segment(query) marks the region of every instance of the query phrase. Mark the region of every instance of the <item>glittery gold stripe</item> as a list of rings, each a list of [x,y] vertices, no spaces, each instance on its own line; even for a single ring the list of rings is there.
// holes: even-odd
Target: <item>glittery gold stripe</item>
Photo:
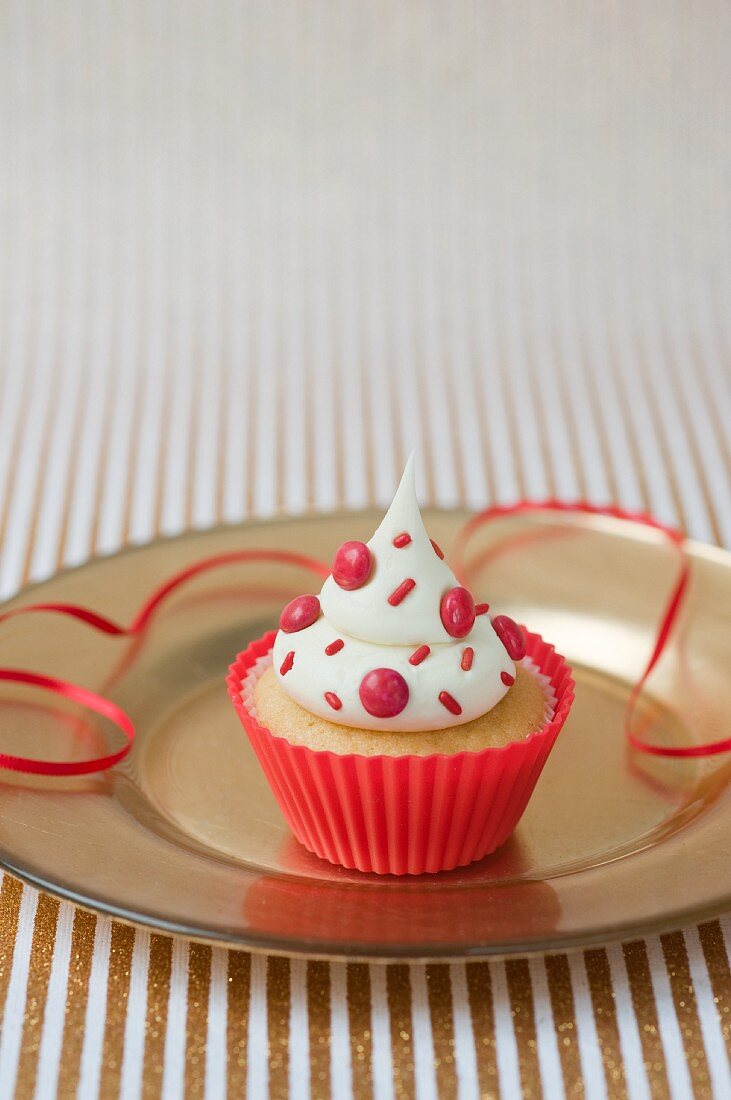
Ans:
[[[431,964],[426,966],[426,977],[434,1053],[434,1066],[436,1074],[438,1094],[441,1100],[452,1100],[457,1096],[458,1086],[454,1053],[454,1029],[451,975],[449,967],[443,964]]]
[[[285,1100],[289,1095],[289,1034],[291,995],[290,982],[290,960],[283,957],[270,956],[267,961],[267,1012],[269,1079],[269,1100]]]
[[[11,459],[0,515],[0,546],[4,545],[10,511],[14,497],[19,463],[20,447],[22,436],[29,410],[32,387],[27,380],[22,392],[20,406],[12,431],[12,442],[10,450]]]
[[[497,499],[498,491],[494,462],[487,437],[484,412],[488,399],[485,387],[485,379],[487,372],[481,359],[474,332],[472,328],[468,334],[469,344],[469,349],[468,353],[472,384],[472,392],[477,413],[477,421],[479,437],[479,460],[485,474],[487,490],[487,502],[493,502]],[[456,379],[453,384],[459,384]]]
[[[710,1080],[707,1059],[690,969],[687,951],[683,933],[679,931],[661,936],[661,941],[665,962],[682,1037],[686,1059],[694,1086],[701,1094],[710,1092]]]
[[[704,411],[708,417],[710,427],[714,435],[725,466],[727,475],[731,478],[731,447],[728,440],[728,433],[719,413],[717,399],[712,390],[707,373],[707,363],[697,348],[694,355],[694,364],[693,383],[699,387],[704,401]]]
[[[133,394],[132,429],[129,435],[126,458],[126,471],[121,541],[124,546],[129,540],[130,536],[137,468],[139,463],[139,444],[142,420],[144,393],[142,362],[140,357],[132,379]]]
[[[97,920],[93,914],[77,909],[74,914],[71,943],[64,1028],[60,1061],[59,1096],[75,1096],[78,1086],[81,1056],[84,1038],[84,1028]]]
[[[252,358],[249,363],[246,382],[247,388],[246,434],[247,442],[247,476],[245,502],[246,519],[252,516],[254,509],[254,487],[256,483],[256,468],[258,464],[257,437],[257,411],[256,407],[257,397],[257,372]]]
[[[161,1093],[164,1065],[164,1052],[170,991],[173,941],[170,937],[155,934],[150,937],[149,960],[147,987],[147,1006],[145,1026],[145,1045],[143,1075],[143,1100],[157,1100]]]
[[[667,435],[667,429],[654,400],[647,377],[647,369],[646,354],[641,354],[640,366],[635,375],[636,380],[644,394],[645,400],[662,459],[662,464],[667,480],[677,516],[681,527],[686,531],[688,526],[687,513],[684,505],[675,467],[673,462]]]
[[[383,350],[384,363],[383,370],[386,377],[386,390],[384,403],[378,407],[390,421],[390,429],[391,457],[394,464],[394,476],[398,477],[407,460],[406,449],[409,444],[403,438],[403,432],[401,420],[401,402],[399,388],[399,379],[403,372],[403,368],[399,369],[394,359],[394,350],[388,341]],[[422,416],[423,408],[419,408],[419,415]],[[390,324],[390,311],[386,323]],[[425,438],[422,425],[422,439]]]
[[[330,1054],[331,1032],[331,987],[329,962],[308,962],[306,979],[307,989],[308,1027],[310,1058],[310,1084],[312,1097],[325,1100],[330,1096]]]
[[[513,468],[515,472],[519,498],[524,499],[527,495],[527,485],[524,458],[521,451],[517,417],[518,415],[510,381],[511,373],[504,342],[504,337],[499,326],[496,326],[496,338],[498,342],[498,362],[491,370],[491,381],[502,390],[506,415],[506,423]]]
[[[457,403],[455,400],[449,400],[446,405],[446,411],[449,423],[449,431],[450,457],[457,491],[456,504],[461,507],[465,506],[467,499],[467,490],[462,450],[459,444],[460,427]],[[445,360],[446,380],[450,388],[465,384],[461,377],[457,377],[454,368],[453,357],[445,348]],[[470,399],[474,401],[474,394],[470,394]]]
[[[115,1096],[119,1090],[124,1050],[124,1040],[131,969],[135,940],[135,929],[114,921],[111,928],[105,1023],[100,1080],[100,1096]]]
[[[366,488],[366,500],[369,505],[374,504],[376,495],[375,484],[375,474],[373,428],[374,418],[373,399],[367,370],[362,370],[360,374],[360,396],[363,424],[363,434],[365,455],[364,468]]]
[[[540,463],[549,497],[554,498],[558,495],[556,479],[548,436],[547,419],[537,400],[537,385],[534,381],[523,394],[523,403],[533,405],[533,415],[540,454]],[[532,337],[527,329],[523,331],[523,341],[527,344],[526,351],[526,358],[530,360],[531,356]],[[511,377],[511,394],[514,395],[513,381]],[[565,432],[566,407],[563,411]],[[532,368],[529,361],[528,372]],[[574,454],[574,465],[576,457]]]
[[[610,1096],[623,1099],[627,1094],[624,1064],[621,1050],[611,972],[606,951],[601,948],[584,952],[584,958],[594,1014],[595,1026],[603,1063],[608,1092]]]
[[[657,1009],[646,947],[641,940],[622,945],[629,980],[630,988],[642,1049],[645,1069],[652,1096],[660,1100],[664,1100],[670,1093],[662,1041],[659,1033]]]
[[[731,1057],[731,970],[721,927],[718,920],[699,926],[699,936],[710,979],[719,1020],[730,1057]]]
[[[336,363],[333,372],[333,399],[335,470],[335,487],[336,499],[339,506],[344,507],[346,503],[346,497],[344,423],[343,381],[341,363]]]
[[[516,474],[516,480],[518,484],[518,496],[522,499],[528,496],[528,483],[525,474],[525,462],[520,445],[520,433],[518,427],[518,417],[510,380],[510,371],[505,359],[505,353],[500,348],[495,380],[501,388],[506,410],[506,423],[513,469]]]
[[[57,544],[56,559],[56,568],[61,569],[64,563],[68,530],[72,503],[74,495],[74,482],[83,429],[84,395],[88,387],[88,370],[85,365],[81,372],[79,391],[73,417],[72,436],[67,459],[67,467],[65,477],[65,486],[63,491],[64,505],[61,516],[61,521]]]
[[[482,1100],[496,1100],[500,1097],[499,1079],[496,1052],[496,1040],[491,975],[488,963],[472,963],[466,965],[467,984],[475,1044],[479,1086]]]
[[[304,376],[304,393],[303,408],[305,419],[305,499],[309,507],[313,499],[314,483],[313,477],[314,465],[314,453],[312,445],[313,424],[315,416],[313,391],[316,385],[308,385],[309,356],[305,355],[301,366]],[[279,512],[284,511],[285,489],[285,459],[284,436],[282,418],[277,417],[277,444],[274,450],[273,458],[275,470],[275,509]],[[272,367],[274,379],[274,408],[284,409],[286,398],[285,385],[283,375],[283,358],[284,350],[280,345],[273,358]],[[284,330],[282,325],[280,333]]]
[[[691,464],[695,474],[695,480],[705,507],[714,540],[719,546],[723,541],[711,490],[709,485],[703,460],[698,444],[697,435],[690,417],[678,377],[679,366],[676,354],[665,333],[666,351],[670,365],[668,373],[670,385],[674,395],[679,417],[683,423],[691,459]]]
[[[186,1030],[185,1072],[185,1098],[195,1098],[203,1096],[205,1092],[207,1025],[207,1019],[210,985],[212,952],[209,946],[191,942],[189,949]]]
[[[564,955],[548,955],[544,960],[550,999],[565,1090],[568,1097],[582,1096],[584,1092],[583,1079],[579,1052],[574,997],[568,958]]]
[[[0,891],[0,1022],[1,1024],[11,972],[23,890],[22,884],[6,872],[3,876]]]
[[[420,466],[423,472],[426,500],[431,507],[436,503],[436,488],[435,465],[428,409],[428,387],[418,376],[415,380],[416,402],[416,411],[420,426],[419,439],[419,452]],[[412,340],[414,349],[414,363],[424,363],[426,357],[423,346],[423,334],[420,328],[415,326],[413,332]],[[395,430],[396,428],[395,420],[391,419]]]
[[[523,1099],[530,1100],[543,1096],[538,1057],[533,993],[529,965],[525,959],[506,961],[505,966],[518,1059]]]
[[[50,973],[55,945],[59,906],[58,900],[40,893],[36,911],[26,987],[26,1000],[23,1027],[17,1073],[16,1096],[19,1100],[30,1100],[34,1093],[43,1023]]]
[[[229,388],[231,383],[230,356],[226,339],[222,338],[223,344],[221,358],[218,397],[217,422],[217,462],[216,467],[214,512],[217,524],[224,521],[226,466],[229,429],[227,410],[229,399]]]
[[[400,1096],[413,1097],[415,1089],[412,1026],[412,1002],[409,969],[404,963],[387,966],[386,978],[387,1000],[389,1012],[393,1070],[393,1084],[396,1095]]]
[[[162,528],[162,518],[165,499],[166,475],[165,460],[170,432],[170,418],[163,410],[155,427],[157,442],[154,460],[157,472],[153,504],[152,529],[151,533],[153,537],[159,536]],[[169,409],[174,383],[173,360],[167,360],[164,366],[162,376],[162,393],[161,410]],[[192,480],[190,473],[186,483],[185,506],[187,515],[191,508]],[[188,467],[192,464],[195,445],[195,441],[191,435],[189,442]],[[139,433],[135,439],[135,461],[139,446]],[[192,409],[197,411],[197,402],[193,401]]]
[[[347,993],[353,1092],[358,1099],[372,1095],[372,1045],[371,1022],[371,990],[369,969],[366,964],[356,963],[347,965]]]
[[[317,390],[317,380],[311,376],[309,357],[305,356],[301,368],[303,376],[304,456],[305,507],[313,509],[316,498],[315,482],[316,478],[315,433],[315,425],[319,410],[315,407],[315,394]],[[277,507],[283,509],[285,500],[285,482],[287,455],[286,446],[282,433],[279,438],[277,453],[278,488],[276,500]],[[283,381],[278,378],[278,396],[282,398],[284,385]],[[305,331],[308,327],[306,316],[304,323]]]
[[[109,465],[109,442],[112,424],[112,416],[117,400],[116,385],[122,386],[122,374],[116,370],[112,375],[107,377],[102,418],[102,443],[95,477],[93,503],[89,544],[93,552],[97,550],[99,538],[103,499],[107,472]]]
[[[620,353],[616,347],[616,337],[609,325],[604,335],[613,364],[612,373],[616,387],[616,393],[629,447],[629,454],[637,480],[641,498],[642,508],[646,511],[650,509],[651,497],[642,459],[642,455],[637,436],[636,429],[624,383],[622,372],[619,362]]]
[[[554,376],[559,395],[565,423],[565,430],[569,440],[574,472],[576,477],[579,497],[586,500],[589,495],[586,473],[581,454],[580,440],[573,403],[570,398],[570,386],[574,383],[567,381],[565,370],[566,363],[557,328],[553,325],[551,334],[554,351]],[[585,362],[578,362],[573,369],[585,370]],[[590,368],[586,373],[594,373]],[[545,420],[545,413],[540,418]],[[599,430],[597,425],[595,432]]]
[[[387,393],[387,399],[386,404],[390,414],[392,452],[393,456],[394,473],[403,469],[406,459],[405,447],[401,417],[402,402],[400,398],[399,385],[400,372],[395,365],[392,340],[386,350],[385,369]],[[424,439],[428,433],[428,425],[424,423],[424,407],[419,407],[418,414],[422,421],[421,434]]]
[[[251,955],[238,951],[230,951],[228,955],[227,1042],[227,1096],[245,1096],[246,1083],[251,963]]]
[[[586,337],[582,327],[580,334],[582,354],[583,374],[592,422],[600,453],[602,468],[608,483],[611,504],[620,504],[620,496],[618,483],[608,436],[608,431],[603,410],[603,404],[598,392],[596,372],[591,366],[590,355],[586,345]]]
[[[198,426],[202,384],[201,371],[193,370],[192,390],[188,421],[188,435],[184,527],[190,530],[193,526],[195,473],[199,447],[198,436]],[[158,463],[161,471],[167,444],[168,418],[164,416],[159,434]],[[157,516],[161,516],[164,497],[164,478],[161,474],[158,479],[158,505],[156,509]],[[166,371],[166,381],[165,388],[168,393],[172,378],[172,364],[168,364]]]
[[[43,492],[47,475],[51,444],[53,419],[57,406],[60,381],[59,372],[55,372],[51,382],[51,391],[45,415],[34,487],[29,494],[32,500],[30,525],[27,540],[25,558],[19,585],[23,586],[28,583],[43,499]],[[65,497],[64,511],[68,511],[69,497],[69,486],[67,481]],[[61,539],[58,541],[57,562],[60,556]]]

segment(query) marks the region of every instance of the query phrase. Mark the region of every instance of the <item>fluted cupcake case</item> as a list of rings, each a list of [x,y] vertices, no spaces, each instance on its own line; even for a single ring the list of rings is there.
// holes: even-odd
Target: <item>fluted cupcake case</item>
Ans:
[[[276,634],[269,632],[238,655],[227,678],[228,691],[284,816],[297,839],[316,855],[345,867],[378,874],[413,875],[449,870],[481,859],[503,844],[518,824],[574,699],[574,686],[570,666],[539,636],[526,631],[527,656],[548,679],[557,702],[552,718],[525,739],[501,747],[451,754],[380,756],[342,755],[293,744],[259,724],[253,706],[253,683],[267,665],[261,660],[270,653]]]

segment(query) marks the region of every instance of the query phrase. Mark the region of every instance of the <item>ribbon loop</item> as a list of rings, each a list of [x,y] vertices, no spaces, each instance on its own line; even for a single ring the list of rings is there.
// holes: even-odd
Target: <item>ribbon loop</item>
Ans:
[[[58,614],[78,621],[107,636],[133,638],[143,633],[156,611],[174,591],[198,575],[223,566],[254,561],[262,561],[299,566],[325,578],[329,573],[329,567],[315,559],[296,552],[272,549],[234,551],[200,559],[169,577],[152,592],[129,626],[118,623],[84,606],[67,603],[44,602],[12,609],[0,615],[0,624],[13,618],[32,613]],[[89,774],[105,770],[117,764],[130,752],[135,736],[134,722],[127,713],[110,700],[72,682],[26,670],[0,667],[0,681],[20,683],[36,687],[78,703],[108,719],[119,728],[127,741],[118,751],[85,761],[69,762],[33,759],[0,752],[0,768],[30,774],[65,776]]]
[[[0,768],[28,774],[64,776],[73,776],[93,773],[105,770],[120,762],[130,751],[135,735],[134,725],[127,713],[110,700],[74,683],[57,678],[25,670],[2,668],[0,672],[0,680],[33,686],[78,703],[114,723],[126,737],[126,743],[118,751],[88,760],[76,761],[60,761],[38,760],[0,752]]]
[[[666,649],[686,598],[691,576],[691,564],[685,547],[686,539],[683,533],[656,520],[652,516],[624,510],[615,506],[601,507],[582,502],[546,501],[522,501],[515,504],[493,506],[471,517],[458,533],[455,546],[456,568],[464,573],[464,552],[468,541],[476,531],[488,523],[512,516],[535,514],[542,512],[556,514],[579,514],[607,517],[637,524],[654,530],[666,537],[679,554],[679,565],[676,578],[663,610],[656,630],[652,652],[639,678],[632,687],[625,714],[625,732],[629,742],[635,749],[651,755],[676,758],[704,757],[731,751],[731,737],[696,745],[682,746],[664,746],[648,742],[632,730],[632,721],[639,698],[652,672]],[[499,544],[495,552],[497,557],[501,551]]]

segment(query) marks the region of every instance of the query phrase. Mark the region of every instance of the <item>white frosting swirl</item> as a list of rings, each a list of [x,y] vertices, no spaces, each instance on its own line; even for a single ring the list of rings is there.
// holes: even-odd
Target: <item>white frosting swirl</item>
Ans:
[[[330,575],[325,581],[320,596],[322,615],[310,626],[295,633],[277,632],[273,655],[274,668],[282,688],[309,712],[343,725],[377,730],[428,731],[465,723],[490,710],[509,690],[501,675],[515,676],[515,667],[494,630],[488,615],[479,616],[467,637],[456,639],[449,635],[441,621],[440,604],[445,593],[459,584],[452,572],[434,550],[423,523],[415,491],[414,456],[410,457],[392,504],[368,545],[373,561],[372,572],[362,588],[343,590]],[[405,679],[409,692],[408,703],[398,715],[382,719],[365,711],[358,692],[364,675],[377,668],[393,669]],[[387,600],[406,578],[417,582],[399,604],[392,605]],[[429,655],[416,666],[408,660],[420,646],[429,646]],[[459,706],[460,714],[452,713],[439,698],[446,692]],[[403,533],[410,535],[409,544],[397,549],[393,540]],[[324,650],[339,638],[345,644],[329,656]],[[473,652],[471,667],[464,668],[463,655],[468,646]],[[335,695],[342,706],[335,711],[325,695]],[[284,675],[279,671],[290,652],[294,654]]]

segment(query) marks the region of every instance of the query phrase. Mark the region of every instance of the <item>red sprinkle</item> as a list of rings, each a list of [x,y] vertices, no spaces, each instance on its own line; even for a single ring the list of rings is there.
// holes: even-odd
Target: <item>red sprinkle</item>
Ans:
[[[474,651],[472,647],[466,647],[462,655],[461,666],[462,670],[468,671],[472,668],[474,656]]]
[[[391,606],[398,606],[408,594],[415,588],[416,584],[415,579],[407,578],[392,592],[387,601]]]
[[[445,593],[441,601],[440,610],[440,617],[445,630],[453,638],[465,638],[473,628],[475,620],[475,608],[473,599],[468,590],[462,587],[454,587]]]
[[[505,615],[495,616],[491,623],[511,659],[515,661],[522,660],[526,653],[526,642],[521,628],[509,617]]]
[[[444,554],[441,549],[436,542],[432,539],[430,539],[431,544],[434,551],[438,557],[442,560],[444,560]]]
[[[413,652],[409,658],[409,663],[415,667],[424,661],[431,651],[429,645],[422,645]]]
[[[284,676],[293,667],[295,654],[294,651],[289,651],[285,657],[280,667],[280,675]]]
[[[506,686],[511,687],[515,682],[515,678],[510,674],[504,671],[501,674],[501,680]]]
[[[343,648],[345,643],[342,639],[336,639],[325,648],[325,654],[329,656],[337,653]]]
[[[488,612],[490,607],[489,603],[480,603],[475,605],[475,615],[478,616],[484,615]]]
[[[403,532],[395,537],[393,540],[394,547],[399,548],[403,548],[412,542],[412,538],[407,532]]]
[[[320,614],[320,603],[318,597],[313,595],[303,595],[295,598],[286,605],[280,616],[279,625],[281,630],[286,633],[295,633],[312,625],[318,618]]]
[[[334,557],[332,572],[333,579],[338,586],[346,590],[352,590],[362,587],[369,578],[372,568],[372,555],[367,545],[359,541],[347,541],[340,546]]]
[[[462,709],[459,703],[446,691],[442,691],[438,697],[441,704],[451,713],[455,715],[459,715],[462,713]]]
[[[337,711],[342,708],[342,703],[338,696],[334,693],[329,691],[324,693],[324,697],[331,708]]]
[[[394,717],[403,711],[409,700],[409,687],[403,676],[395,670],[387,668],[377,668],[369,672],[363,677],[359,689],[360,700],[365,710],[370,714],[379,718],[389,718]]]

